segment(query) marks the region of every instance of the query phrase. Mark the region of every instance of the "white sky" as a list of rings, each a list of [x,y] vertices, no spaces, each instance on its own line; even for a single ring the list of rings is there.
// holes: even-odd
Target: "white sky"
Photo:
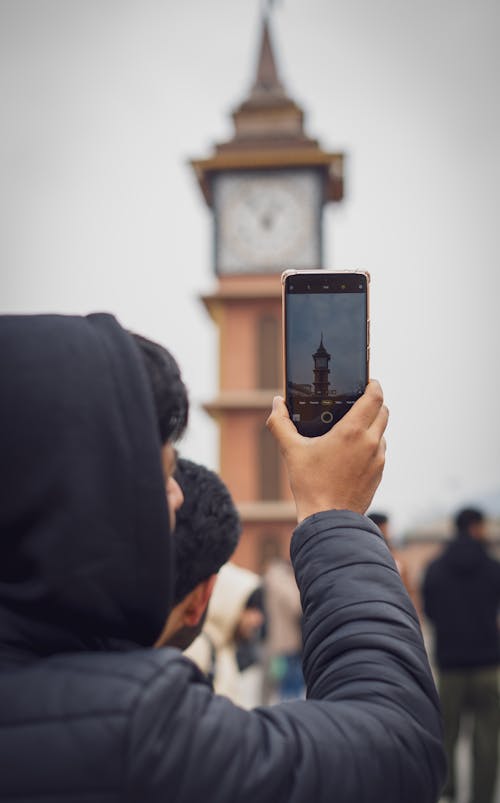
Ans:
[[[500,95],[499,0],[284,0],[276,6],[273,23],[275,47],[282,76],[291,95],[306,108],[308,133],[319,138],[324,149],[346,151],[346,198],[342,204],[328,209],[325,220],[325,266],[333,268],[361,268],[372,274],[372,374],[382,381],[391,411],[386,472],[374,504],[392,512],[395,530],[500,489],[499,367]],[[217,332],[197,297],[214,286],[210,217],[187,163],[188,158],[209,156],[213,143],[230,137],[229,111],[242,100],[252,80],[259,32],[258,0],[0,0],[0,311],[5,312],[114,312],[122,323],[166,344],[180,361],[193,401],[192,429],[182,448],[183,453],[217,468],[216,427],[198,406],[213,396],[217,382]]]

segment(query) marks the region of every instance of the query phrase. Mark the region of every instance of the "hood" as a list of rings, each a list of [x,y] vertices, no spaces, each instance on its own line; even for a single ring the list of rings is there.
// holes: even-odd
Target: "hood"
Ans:
[[[478,571],[482,566],[487,558],[487,554],[485,549],[481,542],[465,533],[459,532],[449,545],[446,551],[448,562],[456,573],[471,575]]]
[[[110,315],[98,314],[86,317],[44,316],[0,316],[0,359],[2,383],[0,398],[0,663],[29,660],[37,656],[77,650],[119,649],[152,644],[165,623],[172,590],[170,533],[160,455],[160,443],[151,390],[141,356],[131,336]]]
[[[215,647],[219,648],[232,642],[234,637],[234,632],[241,614],[251,594],[259,588],[261,584],[260,577],[253,572],[231,563],[226,563],[220,568],[209,605],[204,630],[208,635]]]

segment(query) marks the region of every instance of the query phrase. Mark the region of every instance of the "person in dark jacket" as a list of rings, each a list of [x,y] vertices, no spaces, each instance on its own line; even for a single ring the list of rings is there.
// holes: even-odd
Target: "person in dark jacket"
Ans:
[[[499,655],[498,628],[497,619],[500,602],[500,564],[488,555],[485,545],[485,522],[483,513],[478,509],[466,508],[457,513],[455,520],[456,535],[440,556],[429,565],[424,578],[423,595],[425,613],[434,626],[436,656],[439,675],[439,691],[443,710],[445,741],[449,770],[444,796],[454,799],[456,795],[455,751],[462,718],[465,713],[473,716],[472,783],[471,803],[493,803],[498,755],[499,705],[497,673]]]
[[[216,803],[326,803],[335,798],[336,803],[435,803],[445,774],[439,705],[416,616],[380,531],[363,515],[381,479],[384,461],[387,414],[379,384],[372,381],[348,414],[328,434],[313,440],[298,436],[282,398],[276,397],[268,424],[285,457],[299,522],[292,539],[291,556],[302,598],[306,700],[247,711],[214,694],[203,674],[176,648],[152,649],[169,613],[173,583],[172,547],[166,492],[173,467],[168,449],[163,473],[161,439],[151,386],[138,343],[110,316],[66,317],[50,316],[0,317],[0,363],[3,379],[0,400],[0,527],[2,554],[0,565],[0,801],[84,803],[196,803],[201,800]],[[165,417],[176,438],[185,419],[182,406]]]

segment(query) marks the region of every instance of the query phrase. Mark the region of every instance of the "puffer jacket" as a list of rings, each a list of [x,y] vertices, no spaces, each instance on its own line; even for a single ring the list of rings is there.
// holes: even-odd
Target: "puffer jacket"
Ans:
[[[328,511],[309,517],[295,531],[290,550],[303,605],[304,671],[309,699],[246,712],[214,693],[198,669],[176,649],[150,649],[168,611],[172,580],[168,521],[152,402],[140,356],[130,338],[110,316],[62,320],[52,317],[0,321],[0,356],[10,389],[0,397],[1,531],[3,559],[0,565],[0,801],[12,803],[244,803],[403,803],[435,803],[444,777],[439,706],[416,616],[382,536],[368,518],[346,511]]]
[[[423,583],[424,610],[435,629],[436,655],[439,668],[445,670],[476,669],[498,666],[500,657],[498,625],[498,613],[500,605],[500,563],[489,555],[483,543],[464,532],[458,532],[439,557],[428,566]]]

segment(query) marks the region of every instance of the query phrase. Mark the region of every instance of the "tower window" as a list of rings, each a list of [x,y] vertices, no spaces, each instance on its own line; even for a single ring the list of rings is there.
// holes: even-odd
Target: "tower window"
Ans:
[[[265,572],[271,562],[284,557],[286,553],[281,544],[281,540],[278,533],[269,533],[265,532],[260,534],[261,535],[258,546],[258,570],[261,574]]]
[[[268,501],[280,499],[280,457],[278,445],[273,437],[266,427],[262,427],[259,436],[259,459],[258,463],[259,479],[259,496],[261,500]]]
[[[270,315],[263,315],[258,322],[258,384],[261,389],[275,389],[281,387],[281,334],[279,322],[276,318]]]

